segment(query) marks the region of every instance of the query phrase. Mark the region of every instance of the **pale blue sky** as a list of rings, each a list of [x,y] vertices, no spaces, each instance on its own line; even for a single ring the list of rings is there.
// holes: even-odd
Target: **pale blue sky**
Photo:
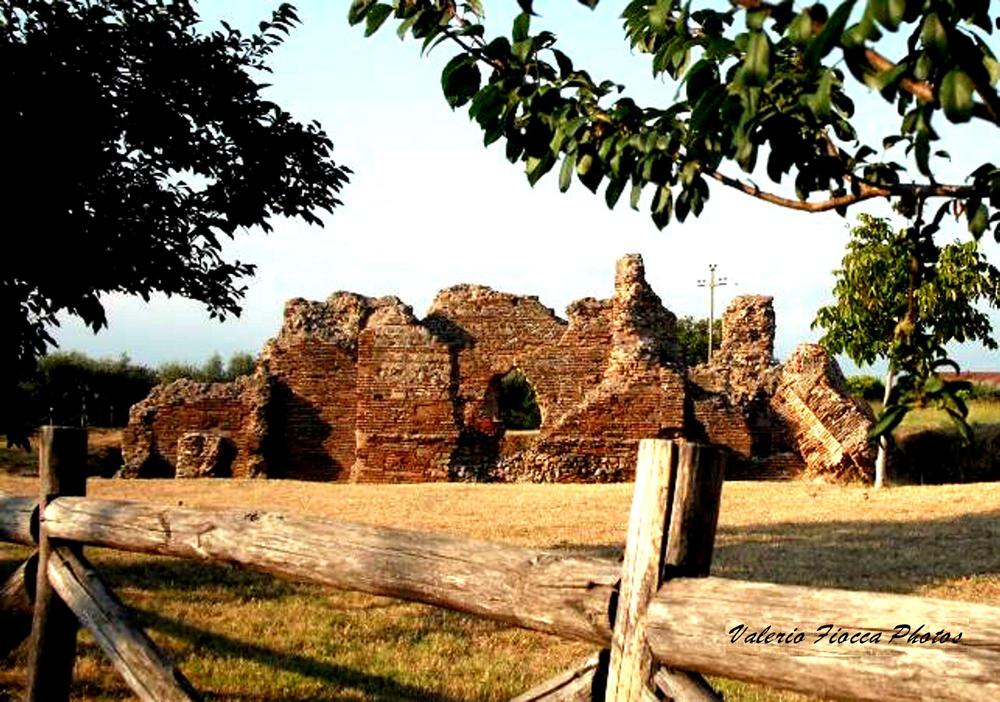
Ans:
[[[400,42],[389,25],[369,40],[346,23],[346,3],[301,0],[297,4],[302,23],[273,57],[269,96],[302,120],[319,120],[335,143],[335,158],[356,171],[341,196],[344,203],[320,228],[280,220],[269,236],[255,231],[226,244],[226,256],[257,264],[258,275],[249,281],[243,316],[221,324],[208,318],[201,306],[184,300],[155,298],[149,303],[116,295],[106,298],[110,328],[96,335],[70,319],[56,334],[62,348],[100,355],[127,353],[135,360],[153,364],[168,360],[200,361],[213,352],[257,351],[280,327],[283,302],[295,296],[319,300],[340,289],[372,295],[397,295],[423,316],[438,289],[465,282],[485,284],[504,291],[536,295],[561,315],[567,303],[584,296],[607,297],[612,292],[614,260],[635,251],[645,258],[648,279],[669,309],[679,315],[708,316],[707,290],[695,286],[711,262],[733,283],[716,291],[718,311],[736,294],[773,294],[777,317],[776,354],[784,358],[798,343],[819,337],[808,327],[818,307],[827,302],[855,210],[847,220],[834,214],[811,215],[781,209],[717,186],[703,216],[658,232],[645,211],[633,212],[624,201],[612,212],[577,181],[566,195],[559,193],[552,173],[531,189],[519,168],[505,161],[501,144],[483,149],[481,132],[463,110],[452,112],[440,94],[440,69],[453,52],[444,46],[422,59],[415,41]],[[537,2],[544,24],[559,34],[560,46],[593,75],[620,81],[641,104],[667,103],[675,88],[651,77],[647,59],[629,53],[617,16],[623,3],[604,0],[595,13],[569,0]],[[196,5],[209,26],[220,18],[249,30],[277,4],[259,0],[213,0]],[[956,162],[950,170],[957,178],[996,151],[995,132],[983,131],[949,144]],[[998,368],[998,356],[981,348],[955,348],[954,357],[967,369]],[[506,32],[517,7],[513,0],[487,1],[487,28]],[[875,120],[894,114],[862,90],[857,92],[859,114],[871,113],[873,134],[884,133]],[[1000,249],[987,235],[983,246],[994,263],[1000,263]],[[948,238],[969,236],[954,224]],[[885,206],[873,205],[866,211],[889,215]]]

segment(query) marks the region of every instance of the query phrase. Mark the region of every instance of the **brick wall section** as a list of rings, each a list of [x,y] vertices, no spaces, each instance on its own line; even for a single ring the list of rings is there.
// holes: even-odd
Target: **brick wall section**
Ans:
[[[771,399],[772,409],[788,426],[805,461],[807,476],[836,481],[868,480],[872,476],[875,445],[866,437],[874,419],[871,407],[847,395],[844,376],[833,358],[817,344],[801,344],[784,365],[779,386]]]
[[[170,477],[174,475],[177,463],[177,444],[183,435],[194,429],[224,437],[232,446],[234,454],[229,470],[232,477],[252,477],[262,475],[266,472],[265,450],[268,437],[265,410],[270,400],[269,388],[264,374],[259,373],[230,383],[198,383],[188,380],[179,380],[169,384],[156,386],[148,397],[131,408],[129,423],[123,433],[123,477]]]
[[[384,302],[348,292],[337,292],[321,303],[294,298],[285,305],[283,326],[277,337],[267,343],[261,357],[261,364],[271,378],[274,402],[269,409],[274,437],[269,456],[269,472],[270,476],[322,481],[347,480],[355,460],[356,427],[357,343],[361,330],[374,310]]]
[[[555,481],[578,480],[623,480],[634,475],[634,458],[638,440],[645,437],[678,436],[683,433],[685,386],[683,372],[676,364],[675,316],[666,309],[646,281],[641,256],[623,257],[616,266],[615,294],[610,304],[593,302],[574,308],[580,328],[588,328],[609,341],[598,365],[596,355],[584,356],[586,363],[581,374],[562,379],[577,386],[582,397],[562,414],[542,424],[538,443],[520,456],[521,466],[512,458],[500,466],[503,478]],[[573,358],[573,348],[564,342],[559,348],[563,357]],[[608,321],[599,323],[595,312]]]
[[[439,292],[428,311],[428,325],[442,327],[445,319],[449,329],[437,331],[441,337],[450,340],[457,351],[458,385],[456,397],[461,415],[469,425],[481,419],[494,420],[497,415],[492,389],[497,380],[515,367],[524,367],[527,358],[550,349],[565,332],[567,324],[535,298],[494,291],[489,287],[474,285],[460,285]],[[544,416],[552,411],[553,399],[550,395],[552,384],[545,382],[546,377],[532,372],[527,375],[533,383],[537,400]]]
[[[354,481],[398,482],[448,479],[450,463],[459,433],[455,413],[452,349],[414,317],[410,308],[397,301],[392,305],[386,305],[373,314],[359,337],[358,358],[356,458],[350,475]]]
[[[713,357],[709,367],[722,381],[719,391],[727,395],[734,404],[741,405],[751,401],[760,394],[770,395],[776,386],[778,375],[778,364],[773,355],[774,349],[775,319],[772,296],[746,295],[734,298],[722,318],[722,344]]]

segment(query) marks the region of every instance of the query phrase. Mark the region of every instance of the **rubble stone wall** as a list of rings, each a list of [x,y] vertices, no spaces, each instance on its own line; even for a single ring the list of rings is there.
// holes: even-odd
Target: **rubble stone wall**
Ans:
[[[269,433],[266,418],[266,408],[271,399],[266,377],[258,373],[231,383],[199,383],[184,379],[157,386],[146,399],[131,408],[129,423],[123,433],[123,475],[135,477],[173,477],[178,466],[178,443],[192,429],[222,437],[232,446],[233,452],[226,473],[232,477],[255,477],[265,474],[267,467],[265,452]]]

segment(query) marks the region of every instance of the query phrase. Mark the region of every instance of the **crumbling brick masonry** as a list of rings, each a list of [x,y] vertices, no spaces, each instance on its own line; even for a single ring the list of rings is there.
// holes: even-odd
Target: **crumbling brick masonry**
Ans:
[[[873,419],[870,409],[847,396],[837,363],[816,345],[803,345],[783,367],[773,359],[774,317],[771,297],[746,296],[735,299],[723,318],[723,342],[711,364],[687,369],[678,358],[674,317],[646,282],[641,257],[630,254],[617,263],[613,299],[572,302],[565,321],[535,298],[502,293],[483,286],[463,285],[440,291],[424,320],[395,297],[371,298],[340,291],[322,303],[295,299],[286,304],[283,327],[262,351],[255,374],[230,384],[201,384],[183,381],[157,388],[132,410],[124,437],[125,475],[260,476],[331,481],[417,481],[450,480],[613,481],[630,479],[638,440],[648,437],[686,437],[714,442],[730,449],[730,477],[784,477],[800,475],[836,480],[866,479],[872,470],[872,447],[865,437]],[[543,420],[538,432],[506,435],[498,403],[500,379],[513,369],[520,370],[533,387]]]

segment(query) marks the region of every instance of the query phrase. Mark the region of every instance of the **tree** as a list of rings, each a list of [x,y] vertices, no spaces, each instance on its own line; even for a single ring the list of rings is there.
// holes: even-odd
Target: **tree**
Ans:
[[[690,316],[686,316],[677,320],[677,339],[682,358],[687,366],[692,366],[708,362],[708,320],[704,318],[696,319]],[[713,325],[713,340],[721,340],[722,328],[721,319],[715,319]]]
[[[994,88],[1000,66],[983,36],[992,34],[997,9],[985,0],[840,0],[831,12],[821,3],[797,11],[792,0],[732,0],[730,7],[715,10],[716,3],[669,0],[632,0],[622,12],[626,37],[632,48],[652,57],[652,72],[676,80],[684,89],[668,107],[646,108],[627,97],[611,98],[624,88],[612,80],[596,80],[556,47],[556,36],[547,30],[531,34],[532,0],[518,0],[522,9],[508,37],[486,38],[481,0],[353,0],[348,21],[366,24],[366,35],[376,32],[391,15],[399,21],[398,34],[422,39],[425,49],[449,40],[461,50],[442,70],[442,88],[451,107],[469,105],[469,114],[483,130],[486,144],[505,139],[508,159],[523,162],[531,184],[559,164],[559,188],[569,188],[574,175],[594,193],[604,183],[606,203],[613,208],[627,187],[634,208],[646,186],[652,188],[651,213],[656,226],[700,214],[710,195],[709,180],[780,206],[812,212],[839,211],[871,198],[893,198],[912,213],[918,200],[946,197],[945,205],[962,211],[977,238],[993,223],[1000,240],[1000,169],[988,162],[971,171],[969,183],[950,185],[937,182],[933,173],[944,153],[932,152],[937,119],[963,124],[972,120],[1000,128],[1000,98]],[[846,89],[850,81],[877,89],[890,105],[887,121],[870,114],[858,118]],[[732,167],[756,176],[759,157],[766,157],[765,176],[777,184],[792,175],[794,196],[770,192],[731,174]],[[877,146],[860,141],[854,120],[896,125]],[[886,58],[877,47],[898,30],[906,34],[896,61]],[[910,168],[888,157],[894,148],[915,159]],[[600,0],[579,0],[593,8]]]
[[[940,367],[954,364],[947,360],[945,345],[951,342],[977,341],[992,349],[997,347],[989,317],[976,305],[984,302],[1000,310],[1000,270],[988,262],[974,241],[952,243],[923,252],[920,258],[930,261],[914,291],[911,265],[913,240],[908,230],[894,231],[886,220],[861,214],[840,269],[835,272],[834,303],[820,309],[813,324],[826,330],[820,342],[833,353],[844,353],[856,363],[867,366],[880,359],[887,361],[883,415],[872,432],[882,435],[876,465],[876,487],[884,483],[888,434],[902,419],[909,407],[937,406],[948,412],[969,439],[969,428],[964,420],[968,412],[959,392],[971,385],[961,381],[941,381],[934,373]],[[894,387],[895,377],[902,368],[907,373]]]
[[[32,423],[51,422],[70,425],[122,426],[127,422],[129,407],[145,397],[156,383],[156,375],[150,368],[132,362],[125,354],[116,359],[95,359],[78,352],[49,353],[39,360],[37,371],[24,386],[30,399],[28,405],[15,408]]]
[[[166,362],[157,367],[156,374],[159,383],[170,383],[180,379],[188,379],[198,382],[209,383],[230,382],[241,376],[252,374],[256,367],[256,360],[253,355],[245,352],[239,352],[233,354],[224,365],[222,358],[218,353],[214,353],[201,365],[176,361]]]
[[[225,376],[227,380],[234,380],[241,376],[253,374],[256,368],[256,359],[252,354],[244,352],[233,353],[227,363]]]
[[[107,324],[100,296],[106,293],[181,295],[203,303],[214,318],[237,313],[245,289],[240,281],[254,272],[254,266],[222,258],[221,238],[255,226],[269,232],[274,217],[296,217],[319,224],[318,211],[332,211],[350,171],[331,160],[332,144],[317,123],[302,124],[261,94],[267,59],[298,21],[293,8],[284,4],[249,37],[226,25],[206,34],[197,29],[198,17],[189,0],[0,0],[0,69],[6,98],[0,107],[0,130],[5,134],[4,183],[0,196],[9,250],[0,260],[0,393],[12,393],[34,367],[36,358],[54,343],[48,331],[61,313],[77,316],[96,331]]]

